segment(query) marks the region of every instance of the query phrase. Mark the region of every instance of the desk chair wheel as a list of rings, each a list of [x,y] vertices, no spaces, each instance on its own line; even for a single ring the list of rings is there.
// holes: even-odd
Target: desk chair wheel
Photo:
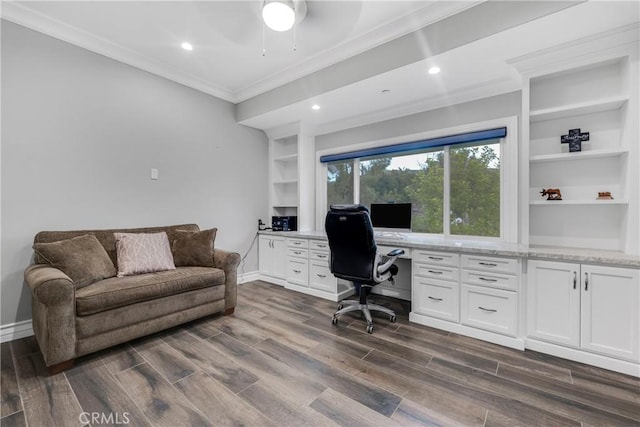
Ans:
[[[332,321],[332,325],[336,325],[338,321],[337,315],[336,317],[335,314],[332,318],[331,323]]]
[[[395,323],[396,321],[396,316],[394,315],[392,315],[389,317],[390,321],[390,322]]]
[[[345,307],[344,306],[342,303],[338,303],[337,308],[337,310],[340,310]]]
[[[372,334],[373,332],[373,325],[371,324],[369,324],[366,329],[367,333]]]

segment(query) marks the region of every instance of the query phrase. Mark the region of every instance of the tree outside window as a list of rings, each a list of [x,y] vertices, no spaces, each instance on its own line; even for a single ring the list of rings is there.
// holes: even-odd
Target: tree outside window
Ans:
[[[327,184],[328,204],[354,202],[353,175],[354,168],[359,168],[360,186],[360,197],[358,202],[369,207],[373,203],[412,203],[412,232],[443,234],[445,221],[449,221],[450,235],[494,237],[500,237],[500,143],[496,140],[461,146],[441,147],[433,151],[390,156],[383,156],[330,163]],[[445,190],[445,175],[449,174],[449,214],[444,216]],[[448,163],[445,155],[448,150]]]

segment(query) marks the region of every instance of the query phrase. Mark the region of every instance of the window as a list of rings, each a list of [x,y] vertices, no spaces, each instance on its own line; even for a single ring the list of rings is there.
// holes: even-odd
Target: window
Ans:
[[[419,150],[353,158],[328,163],[327,206],[337,203],[360,203],[369,207],[373,203],[412,203],[412,232],[447,235],[501,238],[502,204],[501,138],[473,142],[424,148]],[[358,171],[357,177],[353,171]]]
[[[354,195],[353,160],[348,160],[344,161],[332,162],[327,165],[327,206],[330,206],[334,204],[347,204],[354,203]]]

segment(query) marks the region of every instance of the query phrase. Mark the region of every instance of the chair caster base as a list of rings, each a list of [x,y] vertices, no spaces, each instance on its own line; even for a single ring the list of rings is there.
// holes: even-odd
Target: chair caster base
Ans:
[[[369,326],[368,324],[366,331],[368,332],[366,333],[372,334],[373,332],[373,325],[371,324]]]
[[[335,315],[333,316],[331,321],[332,325],[336,325],[338,323],[338,319]]]
[[[397,320],[395,315],[393,315],[389,317],[390,322],[392,323],[396,323],[396,319]]]

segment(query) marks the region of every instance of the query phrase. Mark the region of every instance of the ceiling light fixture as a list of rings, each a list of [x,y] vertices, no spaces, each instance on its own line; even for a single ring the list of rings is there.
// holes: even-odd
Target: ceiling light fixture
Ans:
[[[193,50],[193,46],[189,43],[187,42],[183,42],[181,45],[181,46],[184,50],[191,51]]]
[[[274,0],[270,1],[266,0],[263,5],[262,16],[265,24],[272,30],[282,32],[287,31],[292,28],[295,22],[295,12],[293,2],[288,0]]]
[[[428,71],[429,74],[433,75],[437,74],[441,71],[439,67],[435,66],[432,66]]]
[[[317,104],[313,104],[311,108],[316,111],[320,109],[320,106]]]

